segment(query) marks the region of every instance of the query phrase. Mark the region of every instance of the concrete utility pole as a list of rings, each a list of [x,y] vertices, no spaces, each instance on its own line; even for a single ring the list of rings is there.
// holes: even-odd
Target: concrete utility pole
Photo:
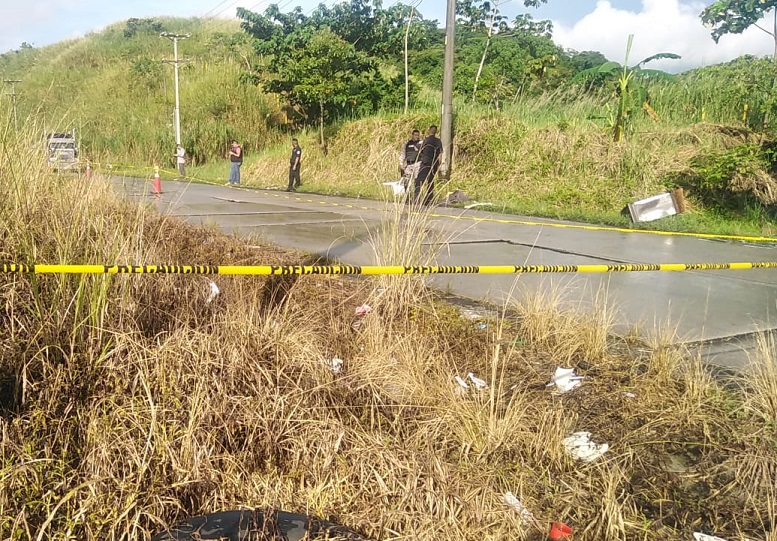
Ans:
[[[450,176],[452,163],[453,139],[453,83],[454,61],[455,16],[456,0],[448,0],[447,4],[444,66],[442,96],[441,141],[443,148],[443,155],[440,166],[440,178],[448,180]]]
[[[174,34],[166,32],[162,32],[159,37],[164,37],[172,40],[174,52],[174,61],[164,61],[174,65],[175,102],[174,118],[175,136],[176,144],[180,146],[181,142],[180,109],[179,84],[179,64],[183,61],[179,61],[178,56],[178,41],[189,38],[191,34]]]
[[[17,106],[17,94],[15,90],[15,84],[22,82],[19,80],[11,80],[5,79],[3,82],[11,85],[11,92],[7,94],[12,97],[12,105],[14,124],[15,131],[18,131]]]

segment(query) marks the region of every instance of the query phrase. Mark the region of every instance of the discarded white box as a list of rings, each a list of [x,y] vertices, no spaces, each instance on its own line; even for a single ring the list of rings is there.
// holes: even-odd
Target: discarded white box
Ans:
[[[680,210],[672,194],[668,192],[630,203],[628,205],[631,218],[634,223],[653,221],[662,218],[678,214]]]

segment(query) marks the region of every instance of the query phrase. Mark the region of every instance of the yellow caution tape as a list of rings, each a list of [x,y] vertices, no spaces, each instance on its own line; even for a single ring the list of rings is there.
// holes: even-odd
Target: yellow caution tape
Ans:
[[[182,274],[205,275],[257,275],[261,276],[280,275],[420,275],[443,274],[529,274],[552,273],[606,273],[680,271],[769,269],[777,268],[777,262],[737,262],[729,263],[626,264],[548,265],[449,266],[362,266],[340,265],[267,265],[245,266],[185,265],[87,265],[45,264],[30,265],[9,263],[0,265],[1,273],[72,274]]]

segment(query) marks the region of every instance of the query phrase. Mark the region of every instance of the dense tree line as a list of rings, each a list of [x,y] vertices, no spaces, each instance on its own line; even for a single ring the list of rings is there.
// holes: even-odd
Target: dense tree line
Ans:
[[[404,66],[407,61],[410,77],[409,93],[411,98],[421,85],[439,89],[443,71],[444,30],[437,21],[425,19],[413,6],[399,3],[384,10],[380,0],[351,0],[329,7],[322,4],[307,15],[298,7],[285,14],[274,4],[260,14],[244,9],[237,10],[243,28],[254,40],[255,57],[252,71],[244,75],[244,81],[279,95],[289,106],[293,116],[301,123],[321,125],[327,122],[338,117],[368,114],[378,109],[399,107],[404,101],[405,87]],[[457,0],[457,15],[455,87],[459,95],[498,107],[524,93],[539,93],[569,80],[578,72],[607,62],[600,53],[566,51],[552,43],[552,22],[535,20],[527,13],[509,21],[499,13],[499,1]],[[526,0],[526,5],[537,5],[540,1]]]

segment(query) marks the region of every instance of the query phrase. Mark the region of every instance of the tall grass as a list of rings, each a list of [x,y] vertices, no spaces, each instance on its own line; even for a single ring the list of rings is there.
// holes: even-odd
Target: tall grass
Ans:
[[[0,539],[138,539],[194,514],[240,507],[273,507],[330,518],[376,539],[539,539],[555,519],[571,524],[578,540],[623,539],[664,540],[686,538],[694,531],[773,540],[775,444],[773,425],[773,348],[765,342],[751,374],[742,375],[743,393],[732,392],[707,376],[696,361],[660,342],[652,349],[615,336],[613,311],[603,298],[592,313],[566,308],[560,292],[505,306],[496,317],[474,323],[424,289],[421,283],[313,277],[274,279],[214,277],[222,293],[209,305],[207,277],[161,276],[1,276],[3,332],[0,341],[0,423]],[[41,156],[28,153],[37,125],[18,137],[6,126],[0,138],[0,171],[3,257],[28,262],[187,262],[216,264],[293,263],[300,256],[187,225],[118,201],[100,176],[84,191],[84,178],[50,176],[40,168]],[[401,214],[375,238],[375,252],[388,261],[409,255],[424,263],[422,214],[414,224]],[[612,448],[592,464],[575,463],[562,451],[561,438],[581,429]],[[586,377],[580,389],[555,397],[545,385],[558,364],[576,367]],[[458,389],[452,377],[472,372],[488,382],[484,391]],[[524,521],[500,500],[507,490],[516,494],[535,518]],[[366,302],[374,309],[355,324],[354,308]],[[331,369],[334,356],[345,360],[341,373]]]

